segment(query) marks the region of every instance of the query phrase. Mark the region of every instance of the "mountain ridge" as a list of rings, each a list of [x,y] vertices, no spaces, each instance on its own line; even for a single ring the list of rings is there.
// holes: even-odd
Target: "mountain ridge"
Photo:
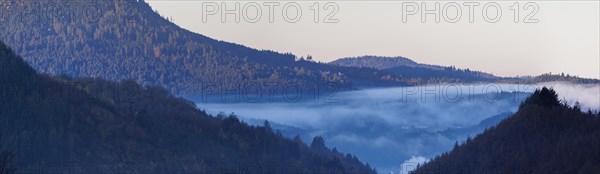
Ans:
[[[342,58],[329,62],[328,64],[339,66],[350,67],[368,68],[375,69],[392,74],[404,80],[411,85],[420,85],[434,83],[468,83],[485,82],[508,83],[527,84],[560,81],[585,84],[600,84],[600,79],[586,78],[571,75],[563,73],[559,74],[555,74],[547,73],[535,76],[502,77],[481,71],[471,70],[468,68],[463,69],[452,66],[446,66],[422,64],[408,58],[399,56],[395,57],[389,57],[368,55],[364,56]]]
[[[85,78],[53,77],[38,74],[4,44],[0,41],[0,84],[0,153],[0,167],[16,167],[16,173],[62,173],[66,172],[85,173],[196,173],[263,173],[267,171],[284,172],[291,170],[302,172],[331,173],[375,173],[375,170],[359,161],[355,156],[338,152],[325,147],[315,149],[300,141],[287,139],[273,131],[268,124],[261,126],[250,126],[238,120],[235,115],[223,115],[211,116],[197,109],[194,103],[174,96],[161,87],[142,86],[133,81],[113,82],[96,78]],[[14,161],[4,161],[4,149],[14,155]]]
[[[162,86],[179,95],[199,95],[208,91],[281,90],[291,86],[297,86],[304,89],[321,88],[334,85],[343,90],[355,89],[364,86],[396,86],[406,84],[400,78],[381,78],[392,74],[370,69],[334,66],[306,60],[297,60],[294,55],[254,49],[239,44],[216,40],[182,28],[158,15],[145,1],[112,0],[92,1],[22,1],[9,1],[1,4],[3,9],[8,9],[0,18],[0,29],[9,32],[0,33],[0,40],[14,48],[16,52],[24,56],[25,60],[40,72],[52,75],[66,75],[76,77],[100,77],[116,81],[132,79],[143,85],[151,85]]]
[[[411,85],[418,85],[434,83],[462,83],[485,82],[493,82],[501,78],[488,73],[477,71],[473,71],[469,69],[458,69],[453,66],[444,66],[423,64],[415,62],[415,61],[405,57],[393,57],[371,56],[359,56],[361,57],[342,58],[328,63],[330,64],[339,66],[350,67],[371,68],[387,72],[404,79]]]

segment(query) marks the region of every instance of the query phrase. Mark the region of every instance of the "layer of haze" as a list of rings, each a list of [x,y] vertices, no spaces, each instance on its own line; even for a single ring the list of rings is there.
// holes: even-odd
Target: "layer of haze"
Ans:
[[[334,147],[343,152],[351,153],[376,168],[381,172],[400,172],[407,168],[412,158],[416,157],[420,159],[431,158],[445,151],[449,150],[456,141],[462,141],[468,135],[449,136],[441,131],[451,128],[472,127],[487,118],[503,113],[516,111],[519,104],[526,94],[514,93],[505,93],[501,96],[495,88],[491,88],[488,93],[483,93],[484,85],[474,86],[459,85],[448,88],[442,86],[438,87],[406,87],[371,89],[343,92],[333,96],[338,102],[325,104],[311,100],[298,102],[258,103],[199,103],[198,107],[212,114],[216,114],[220,112],[234,113],[244,121],[262,123],[254,120],[269,120],[274,125],[287,125],[282,127],[278,126],[272,126],[275,130],[279,130],[288,137],[298,135],[309,145],[313,137],[322,135],[325,139],[327,146]],[[509,85],[500,85],[504,89],[508,89]],[[459,100],[456,96],[461,96]]]
[[[206,17],[206,23],[202,19],[202,2],[216,2],[221,8],[224,2],[228,9],[234,8],[235,1],[178,1],[146,0],[154,9],[184,28],[217,39],[242,44],[253,48],[273,50],[281,52],[290,52],[299,56],[312,55],[317,60],[327,62],[338,58],[364,55],[405,56],[421,63],[448,65],[485,71],[501,76],[534,75],[551,72],[556,73],[562,72],[590,78],[600,78],[600,68],[599,1],[536,1],[539,10],[533,17],[539,23],[523,23],[524,18],[533,11],[533,7],[524,10],[526,2],[518,1],[498,1],[503,15],[497,23],[486,22],[483,18],[483,6],[491,1],[483,1],[475,8],[474,23],[469,23],[468,7],[459,2],[463,14],[457,23],[446,22],[442,16],[439,23],[434,22],[434,15],[427,15],[427,23],[421,23],[419,14],[407,17],[407,23],[402,23],[402,4],[410,1],[334,1],[340,9],[335,16],[339,23],[323,23],[323,19],[332,9],[324,10],[325,1],[295,1],[302,7],[302,16],[296,24],[283,21],[282,6],[293,1],[279,1],[280,5],[275,8],[274,22],[270,24],[267,6],[261,6],[266,1],[256,1],[261,7],[263,14],[257,23],[249,23],[241,17],[240,23],[235,23],[233,15],[225,15],[227,22],[222,24],[220,13]],[[313,22],[313,11],[308,8],[316,2],[320,2],[321,10],[319,23]],[[514,12],[509,9],[516,2],[520,3],[519,23],[513,22]],[[415,1],[421,9],[423,2],[431,10],[436,3],[431,1]],[[453,18],[456,13],[455,8],[448,8],[446,17]],[[254,17],[256,12],[255,8],[248,8],[247,17]],[[441,9],[451,1],[439,1]],[[492,7],[488,16],[495,17],[495,11]],[[239,1],[242,8],[251,1]],[[293,7],[289,16],[294,17]]]
[[[354,154],[361,160],[369,163],[381,172],[403,172],[421,162],[443,152],[450,150],[456,141],[464,141],[467,136],[473,136],[483,131],[484,127],[494,125],[499,121],[517,110],[522,101],[535,89],[544,86],[553,87],[558,93],[560,98],[572,104],[579,100],[583,109],[600,110],[600,85],[583,85],[557,82],[534,85],[486,84],[451,85],[368,89],[338,93],[334,97],[337,102],[326,104],[312,100],[296,102],[256,103],[198,103],[198,107],[212,114],[221,112],[234,113],[249,123],[261,124],[264,119],[271,121],[274,128],[281,130],[283,134],[290,137],[300,135],[304,141],[309,143],[314,136],[324,136],[328,147],[336,147],[340,151]],[[503,114],[494,121],[483,124],[481,121]]]

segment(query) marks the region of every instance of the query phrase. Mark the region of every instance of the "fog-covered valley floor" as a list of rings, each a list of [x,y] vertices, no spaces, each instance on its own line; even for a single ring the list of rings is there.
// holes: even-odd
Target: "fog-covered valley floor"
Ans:
[[[600,108],[600,85],[577,85],[556,82],[533,85],[497,84],[464,84],[368,89],[336,93],[326,102],[315,100],[305,100],[294,102],[269,102],[253,103],[249,102],[223,103],[198,103],[198,107],[212,114],[223,112],[227,114],[234,113],[243,120],[251,124],[262,125],[264,120],[269,120],[274,129],[289,137],[300,136],[304,142],[310,144],[314,136],[323,136],[328,147],[337,149],[342,152],[351,153],[381,172],[403,173],[415,167],[418,162],[423,162],[452,148],[456,141],[462,142],[469,136],[474,136],[488,127],[493,126],[516,111],[523,100],[537,87],[550,86],[557,90],[561,98],[570,103],[580,102],[584,109],[590,108],[596,110]]]

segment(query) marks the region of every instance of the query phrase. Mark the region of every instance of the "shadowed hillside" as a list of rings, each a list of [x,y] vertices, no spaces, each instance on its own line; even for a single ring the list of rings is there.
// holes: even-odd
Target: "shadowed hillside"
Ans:
[[[220,115],[213,117],[195,108],[194,103],[172,96],[163,88],[141,86],[132,81],[112,82],[100,79],[86,78],[50,77],[39,75],[11,50],[0,42],[0,120],[0,149],[9,151],[16,157],[9,163],[14,165],[19,173],[63,173],[67,172],[84,173],[262,173],[270,171],[280,172],[353,173],[375,173],[373,169],[364,165],[353,155],[341,153],[323,146],[317,147],[310,147],[298,140],[290,140],[273,131],[267,122],[264,126],[250,126],[240,121],[233,115]],[[5,166],[4,162],[0,162],[3,172]],[[320,137],[317,142],[323,141]]]
[[[597,173],[600,169],[600,142],[600,115],[591,111],[582,112],[577,104],[570,106],[559,101],[558,96],[552,89],[543,88],[534,92],[522,105],[517,113],[503,121],[495,127],[488,130],[472,139],[468,139],[461,145],[457,144],[452,151],[440,155],[417,169],[414,173],[450,173],[454,174],[475,173],[528,173],[532,174],[567,173]]]

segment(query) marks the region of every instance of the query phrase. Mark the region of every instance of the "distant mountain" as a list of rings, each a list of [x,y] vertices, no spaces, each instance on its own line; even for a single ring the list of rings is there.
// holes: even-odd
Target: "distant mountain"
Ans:
[[[288,139],[274,132],[267,122],[262,126],[250,126],[239,121],[235,116],[218,115],[214,117],[196,109],[195,104],[171,95],[164,89],[156,87],[144,87],[132,81],[112,82],[100,79],[86,78],[51,77],[40,75],[4,44],[0,41],[0,146],[0,171],[23,173],[267,173],[271,171],[278,173],[296,172],[301,173],[376,173],[367,165],[363,165],[356,157],[329,149],[322,143],[318,147],[308,146],[300,141]],[[323,138],[317,137],[316,142],[323,142]]]
[[[414,67],[425,66],[410,59],[403,57],[393,57],[371,56],[360,56],[362,57],[357,57],[341,58],[333,61],[328,64],[330,64],[339,66],[352,67],[371,68],[381,70],[387,69],[395,67],[402,66]],[[431,66],[432,69],[436,66]]]
[[[514,77],[510,77],[501,79],[500,82],[507,83],[538,83],[556,81],[569,82],[573,83],[586,84],[600,84],[600,79],[582,78],[583,77],[574,76],[567,74],[562,73],[560,74],[555,74],[547,73],[537,76],[532,76]]]
[[[456,83],[479,82],[489,82],[498,80],[499,78],[487,73],[465,69],[458,69],[452,66],[444,67],[444,66],[421,64],[404,57],[390,57],[368,56],[361,56],[363,57],[343,58],[331,62],[328,64],[346,67],[352,67],[371,68],[381,70],[381,71],[390,73],[398,77],[408,84],[419,84],[442,83]]]
[[[600,169],[600,142],[600,114],[591,111],[585,112],[580,111],[580,107],[576,104],[572,107],[560,102],[557,94],[551,89],[543,88],[536,91],[524,102],[516,113],[495,127],[488,130],[472,139],[468,139],[461,145],[457,144],[452,151],[442,154],[417,169],[414,173],[529,173],[533,174],[562,173],[597,173]]]
[[[489,74],[477,71],[472,71],[468,69],[458,69],[454,67],[446,67],[442,69],[434,69],[418,67],[399,66],[383,70],[383,71],[392,73],[399,77],[403,79],[408,79],[408,84],[424,84],[447,83],[462,83],[485,82],[494,82],[501,78],[499,78]]]
[[[451,66],[445,66],[422,64],[416,62],[410,59],[403,57],[360,56],[362,57],[341,58],[331,62],[328,64],[338,66],[368,68],[376,69],[396,76],[395,78],[384,76],[383,79],[397,79],[407,84],[413,85],[417,84],[448,83],[461,83],[484,82],[515,83],[539,83],[546,82],[561,81],[584,84],[596,84],[600,83],[600,79],[592,79],[579,77],[566,74],[544,74],[537,76],[503,77],[498,77],[491,74],[480,71],[476,71],[468,69],[462,69]]]
[[[371,69],[334,66],[297,58],[293,55],[249,48],[241,45],[220,41],[183,29],[160,16],[145,1],[131,0],[111,0],[89,1],[55,0],[25,1],[9,0],[0,3],[1,12],[0,19],[0,39],[10,46],[38,71],[53,75],[67,75],[77,77],[99,77],[111,80],[123,80],[132,79],[143,85],[156,85],[164,87],[179,95],[195,95],[217,91],[237,92],[279,90],[291,88],[314,90],[333,85],[342,90],[370,86],[404,85],[398,78],[381,78],[390,74]]]

